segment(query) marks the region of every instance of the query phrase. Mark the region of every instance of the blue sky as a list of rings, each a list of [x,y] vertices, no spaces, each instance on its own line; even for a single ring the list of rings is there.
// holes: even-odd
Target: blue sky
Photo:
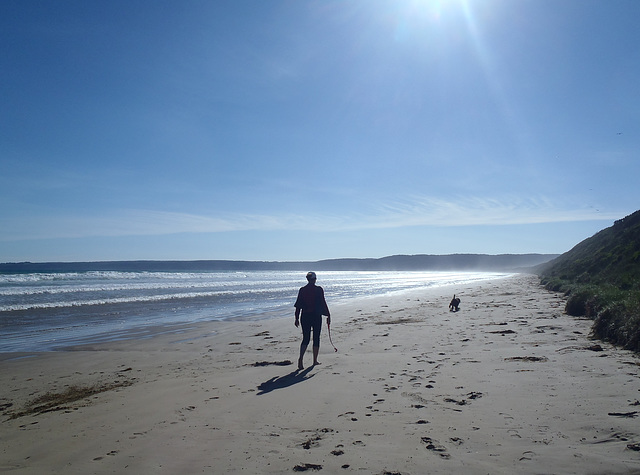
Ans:
[[[170,1],[114,0],[105,2],[4,0],[0,4],[0,170],[0,261],[177,259],[310,260],[345,257],[380,257],[393,254],[506,253],[561,253],[640,207],[640,95],[639,2],[632,0],[482,0]]]

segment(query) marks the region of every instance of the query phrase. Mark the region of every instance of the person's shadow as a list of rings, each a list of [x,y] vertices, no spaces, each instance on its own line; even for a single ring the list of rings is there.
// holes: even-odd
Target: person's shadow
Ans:
[[[309,375],[309,373],[314,366],[311,366],[302,371],[296,370],[284,376],[277,376],[262,383],[257,387],[259,391],[256,395],[262,395],[277,389],[282,389],[302,382],[309,379],[315,375]]]

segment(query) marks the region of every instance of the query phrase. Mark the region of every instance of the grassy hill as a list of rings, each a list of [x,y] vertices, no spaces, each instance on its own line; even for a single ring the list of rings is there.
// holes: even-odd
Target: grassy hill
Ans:
[[[576,316],[587,316],[595,321],[592,329],[594,337],[640,352],[640,210],[616,222],[610,227],[581,242],[568,252],[549,262],[538,267],[538,271],[547,289],[564,292],[569,296],[566,308],[568,314]]]

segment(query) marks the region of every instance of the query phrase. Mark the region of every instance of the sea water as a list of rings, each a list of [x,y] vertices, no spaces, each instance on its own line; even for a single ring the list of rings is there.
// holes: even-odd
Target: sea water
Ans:
[[[209,321],[235,319],[253,320],[291,315],[298,288],[306,284],[304,272],[296,271],[131,272],[109,271],[0,274],[0,352],[50,351],[74,345],[143,337],[165,331],[177,331],[186,325]],[[394,293],[415,289],[473,282],[502,277],[506,274],[475,272],[456,272],[329,271],[318,273],[318,284],[324,288],[329,305],[350,299]]]

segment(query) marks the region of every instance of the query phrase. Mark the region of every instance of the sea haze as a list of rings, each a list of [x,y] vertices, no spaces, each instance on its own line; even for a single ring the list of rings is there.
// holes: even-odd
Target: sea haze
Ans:
[[[185,325],[209,321],[235,319],[251,320],[291,315],[298,288],[306,283],[301,271],[261,271],[161,272],[91,271],[86,272],[13,273],[0,275],[0,352],[48,351],[78,344],[142,337],[164,331],[177,331]],[[328,271],[319,273],[318,284],[324,287],[330,305],[346,300],[422,288],[470,282],[500,277],[507,274],[476,272],[363,271]]]

